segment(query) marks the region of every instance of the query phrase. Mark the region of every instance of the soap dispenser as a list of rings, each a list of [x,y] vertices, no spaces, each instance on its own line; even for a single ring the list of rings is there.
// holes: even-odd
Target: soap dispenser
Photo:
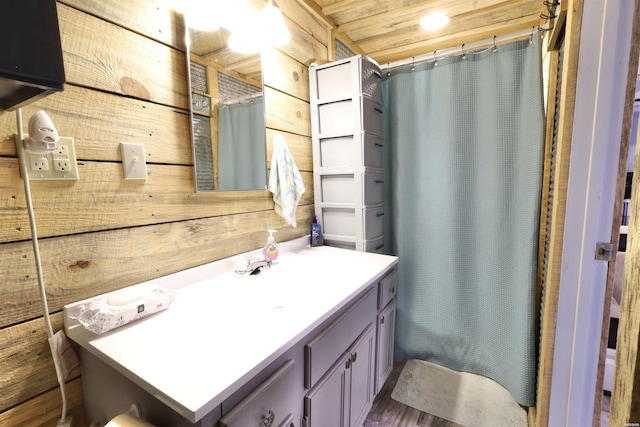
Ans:
[[[317,220],[317,216],[314,216],[313,221],[310,228],[310,246],[312,247],[323,246],[323,238],[322,233],[321,224],[319,224]]]
[[[266,260],[273,261],[278,257],[279,253],[279,249],[274,237],[273,238],[273,233],[277,232],[277,230],[268,230],[269,234],[266,245],[265,245],[263,250],[263,254]]]

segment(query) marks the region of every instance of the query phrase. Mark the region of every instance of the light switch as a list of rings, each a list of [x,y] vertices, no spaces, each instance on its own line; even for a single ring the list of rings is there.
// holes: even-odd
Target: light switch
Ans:
[[[139,179],[146,179],[147,177],[146,163],[144,149],[144,145],[140,143],[135,143],[121,142],[122,162],[124,179],[128,180]]]

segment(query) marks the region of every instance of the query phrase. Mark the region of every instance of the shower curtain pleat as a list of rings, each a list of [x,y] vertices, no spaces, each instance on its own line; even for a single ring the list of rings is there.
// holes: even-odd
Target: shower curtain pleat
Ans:
[[[266,155],[265,132],[264,105],[262,98],[257,98],[247,102],[239,102],[231,104],[222,104],[219,109],[218,138],[218,190],[246,190],[265,189],[267,180],[266,169]]]
[[[400,359],[417,358],[441,364],[452,369],[484,375],[504,385],[521,405],[535,405],[536,350],[535,345],[535,286],[544,136],[544,121],[540,46],[538,37],[499,46],[497,53],[491,50],[438,60],[437,67],[432,61],[392,70],[383,83],[385,140],[385,169],[390,172],[386,203],[390,210],[386,242],[399,257],[399,283],[395,358]]]

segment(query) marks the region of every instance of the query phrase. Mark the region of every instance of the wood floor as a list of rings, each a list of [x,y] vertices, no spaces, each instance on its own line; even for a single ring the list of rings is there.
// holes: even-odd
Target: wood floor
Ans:
[[[460,425],[420,411],[411,407],[402,404],[390,398],[395,385],[405,363],[404,361],[395,361],[392,373],[380,392],[376,397],[374,401],[373,406],[362,427],[461,427]]]

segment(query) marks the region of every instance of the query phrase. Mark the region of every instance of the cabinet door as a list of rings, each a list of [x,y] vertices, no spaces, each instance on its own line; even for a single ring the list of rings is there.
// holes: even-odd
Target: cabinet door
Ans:
[[[378,315],[378,325],[376,368],[376,395],[380,390],[384,383],[389,376],[393,368],[394,333],[395,327],[396,303],[395,299]]]
[[[316,385],[305,397],[305,417],[307,420],[307,427],[348,427],[347,421],[349,402],[349,389],[351,357],[351,353],[345,353],[334,366]]]
[[[362,426],[367,415],[372,405],[374,397],[375,336],[375,328],[373,322],[371,322],[359,339],[353,346],[350,352],[351,356],[351,364],[350,373],[351,377],[350,398],[350,421],[348,425],[351,427]]]

